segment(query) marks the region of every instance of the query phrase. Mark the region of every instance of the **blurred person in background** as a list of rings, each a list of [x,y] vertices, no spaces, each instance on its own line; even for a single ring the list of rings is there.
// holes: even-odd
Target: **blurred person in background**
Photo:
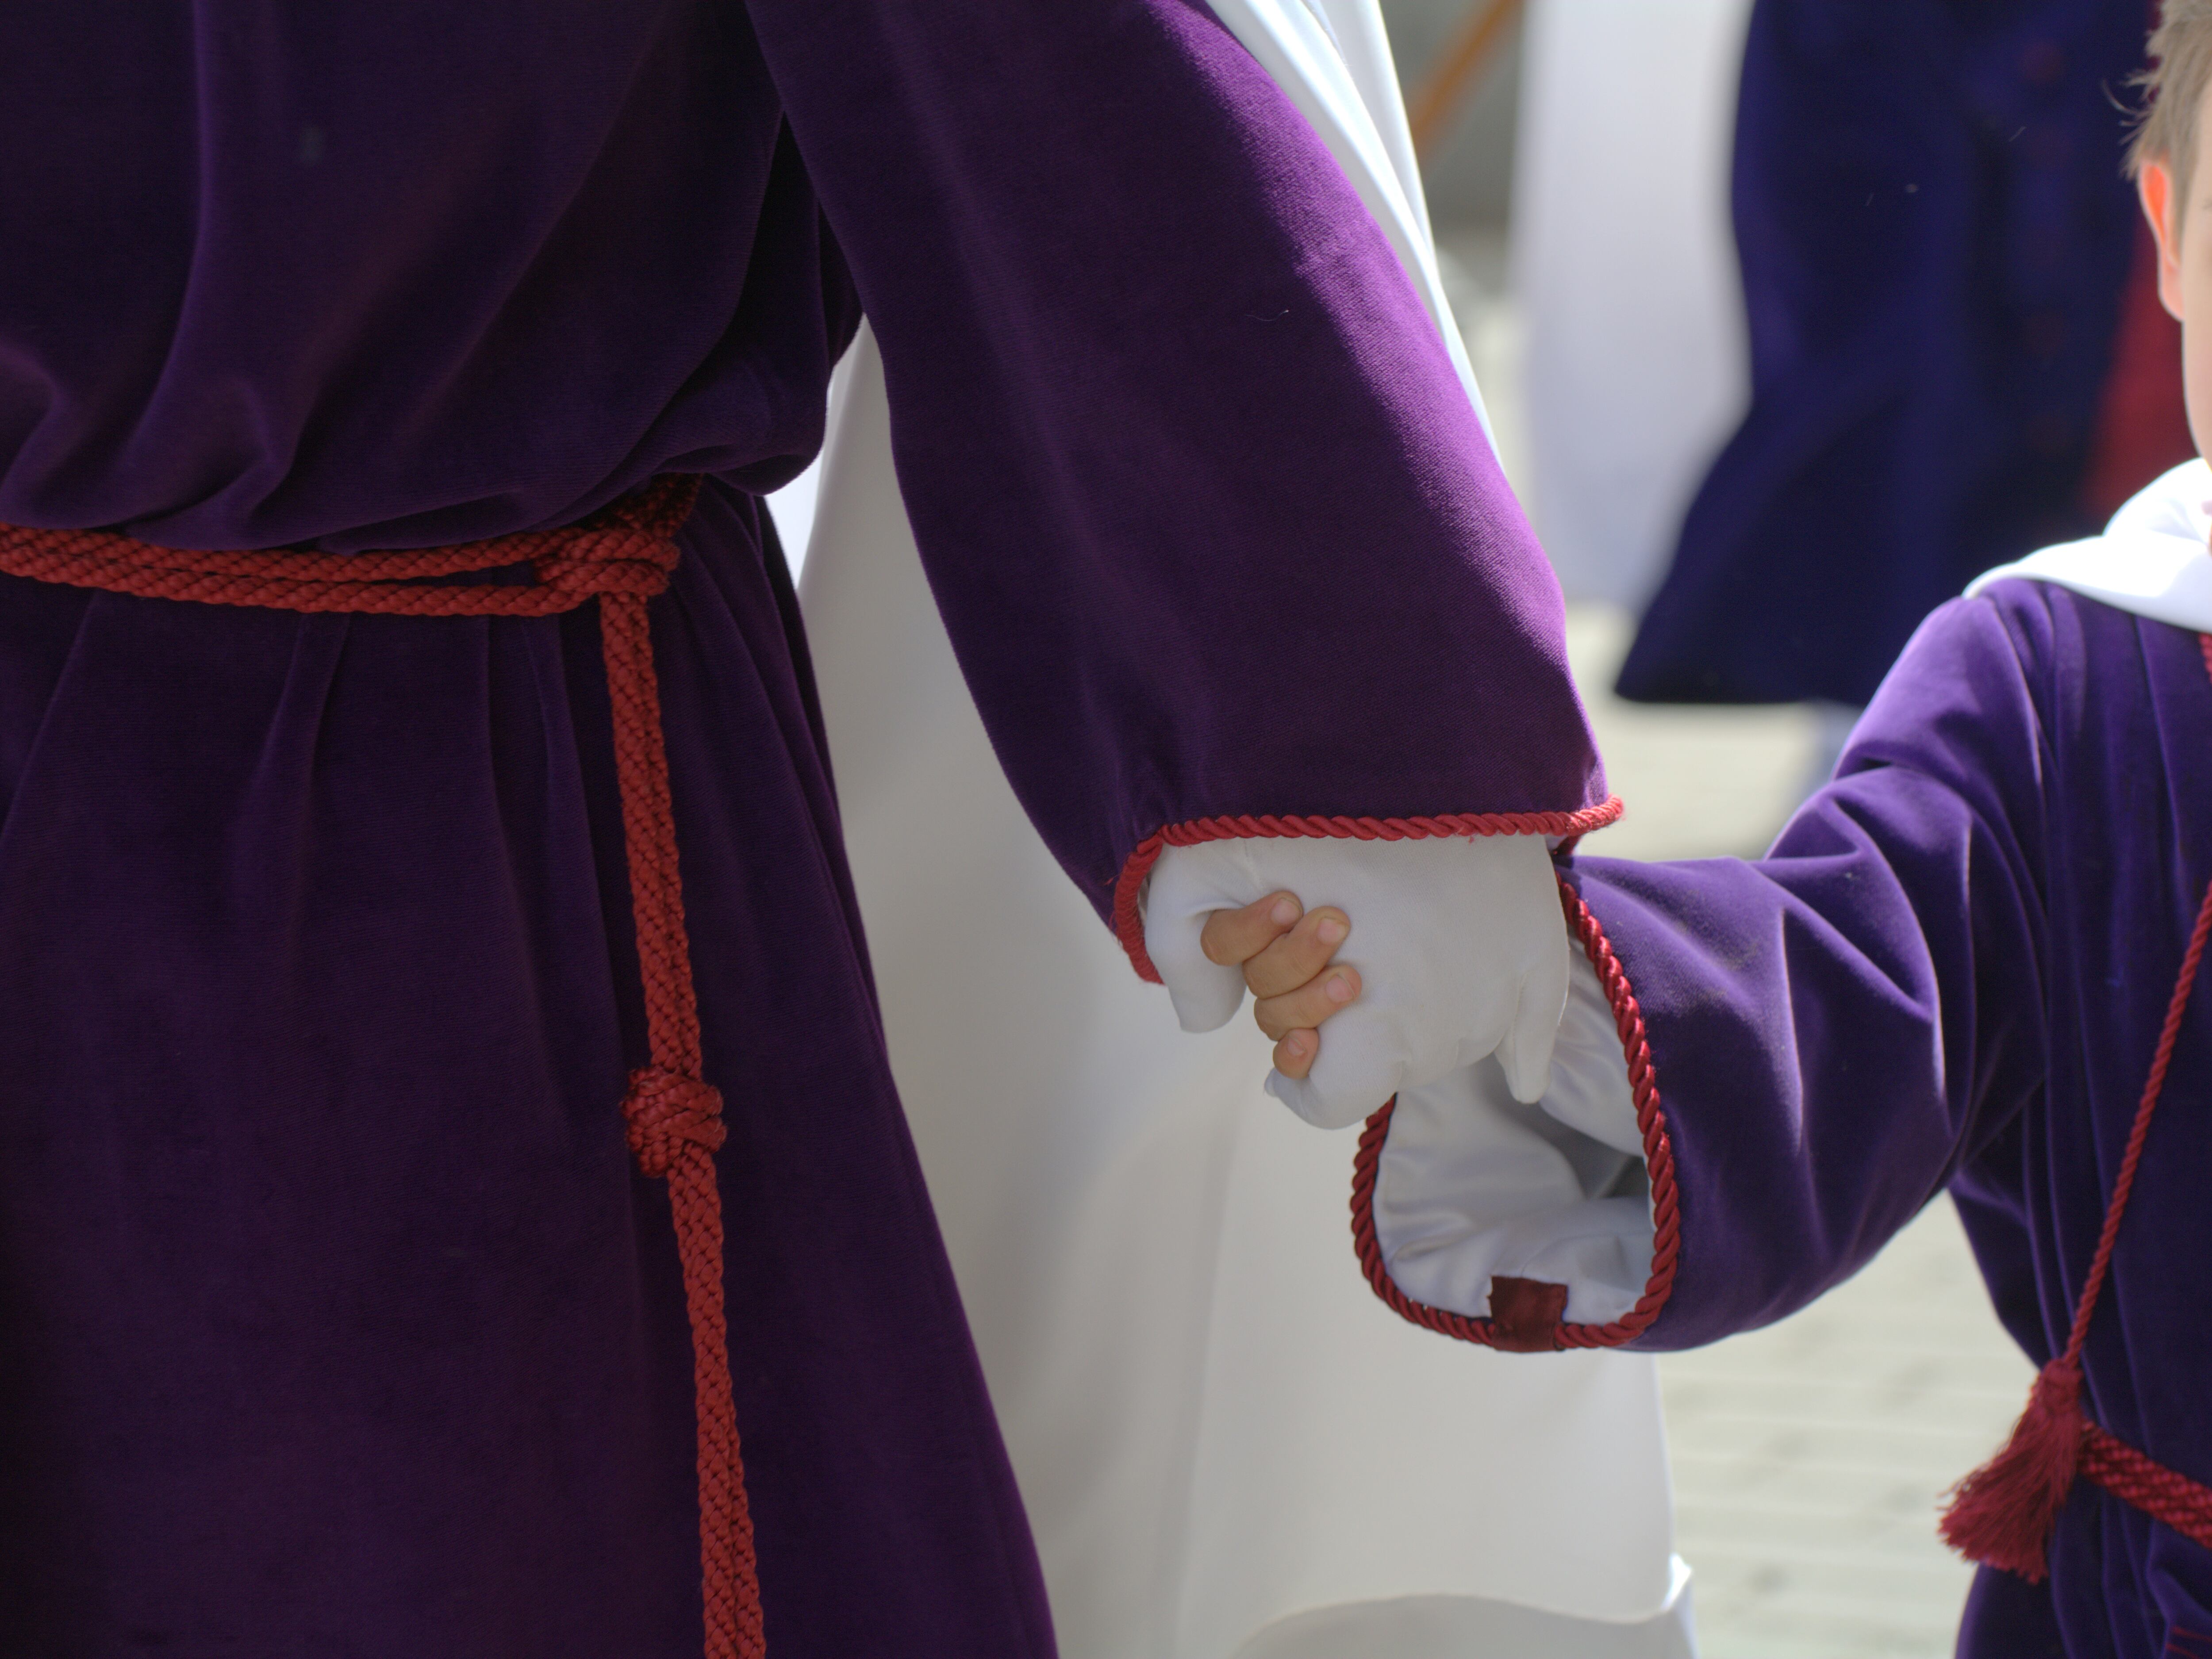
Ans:
[[[2157,304],[2154,250],[2115,157],[2128,120],[2121,94],[2143,64],[2142,0],[2035,0],[1996,6],[1968,0],[1760,0],[1750,15],[1735,119],[1733,218],[1750,350],[1751,405],[1690,503],[1673,558],[1619,675],[1620,695],[1655,702],[1865,702],[1918,621],[1979,572],[2042,544],[2093,531],[2136,488],[2191,452],[2182,412],[2174,325]]]

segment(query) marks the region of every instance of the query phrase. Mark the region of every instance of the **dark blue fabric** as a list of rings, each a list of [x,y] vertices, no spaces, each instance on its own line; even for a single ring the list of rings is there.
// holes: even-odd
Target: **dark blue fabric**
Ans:
[[[1925,624],[1874,700],[1832,782],[1797,814],[1765,859],[1646,865],[1578,857],[1571,874],[1618,950],[1644,1015],[1681,1189],[1680,1275],[1647,1345],[1684,1347],[1777,1320],[1855,1272],[1945,1187],[1955,1199],[2002,1321],[2039,1365],[2063,1346],[2194,919],[2212,874],[2212,692],[2197,637],[2038,584],[2011,581],[1941,610]],[[2212,1212],[2202,1193],[2212,1150],[2212,984],[2195,993],[2085,1356],[2085,1407],[2098,1423],[2164,1463],[2212,1484],[2212,1414],[2203,1410],[2207,1310],[2212,1303]],[[2069,1656],[2159,1656],[2173,1632],[2212,1630],[2212,1555],[2084,1482],[2061,1515],[2048,1593],[1991,1582],[1976,1593],[1960,1650],[1980,1659],[2016,1659],[2055,1630]]]
[[[1974,576],[2038,547],[2094,531],[2080,499],[2136,234],[2134,191],[2120,171],[2126,120],[2117,100],[2142,62],[2147,9],[2140,0],[1759,0],[1749,23],[1735,142],[1734,219],[1749,327],[1753,405],[1689,507],[1672,564],[1619,675],[1623,696],[1655,701],[1866,700],[1916,625]]]
[[[866,306],[883,346],[899,471],[934,588],[1001,757],[1048,842],[1102,908],[1130,847],[1164,821],[1223,812],[1401,813],[1577,808],[1603,784],[1565,668],[1559,597],[1409,284],[1318,140],[1208,11],[1191,0],[895,4],[850,0],[324,0],[308,6],[34,0],[0,16],[0,522],[123,527],[179,546],[434,544],[570,520],[663,470],[714,475],[654,623],[709,1076],[726,1093],[732,1354],[772,1654],[976,1659],[1050,1651],[1041,1582],[887,1069],[791,590],[751,492],[792,476],[820,443],[827,373]],[[432,621],[212,609],[0,580],[0,1652],[36,1659],[159,1653],[178,1659],[677,1659],[699,1644],[688,1342],[664,1190],[630,1175],[616,1105],[642,1044],[594,618]],[[1283,665],[1322,655],[1340,666],[1324,707],[1282,719]]]

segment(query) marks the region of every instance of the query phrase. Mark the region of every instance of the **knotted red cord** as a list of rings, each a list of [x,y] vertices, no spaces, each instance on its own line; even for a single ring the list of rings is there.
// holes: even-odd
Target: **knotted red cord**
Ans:
[[[1960,1482],[1941,1525],[1945,1540],[1969,1558],[2040,1583],[2047,1574],[2048,1540],[2075,1479],[2088,1480],[2201,1545],[2212,1548],[2212,1488],[2160,1464],[2090,1421],[2081,1408],[2082,1357],[2087,1333],[2108,1275],[2118,1233],[2212,929],[2212,886],[2208,886],[2191,935],[2113,1187],[2098,1244],[2079,1297],[2064,1350],[2039,1373],[2027,1408],[2006,1445],[1986,1464]],[[2212,676],[2212,634],[2199,639],[2208,675]]]
[[[205,552],[163,548],[108,531],[0,527],[0,573],[140,596],[295,611],[430,616],[551,616],[598,599],[636,940],[647,1023],[650,1064],[633,1073],[623,1106],[629,1145],[644,1174],[667,1179],[693,1341],[705,1650],[708,1659],[761,1659],[765,1644],[727,1358],[720,1202],[712,1156],[725,1139],[720,1094],[702,1080],[700,1026],[684,921],[667,764],[648,623],[647,601],[665,588],[679,555],[676,538],[698,493],[696,477],[668,477],[581,524],[441,548],[342,555],[294,552]],[[438,579],[528,564],[534,583],[454,584]]]

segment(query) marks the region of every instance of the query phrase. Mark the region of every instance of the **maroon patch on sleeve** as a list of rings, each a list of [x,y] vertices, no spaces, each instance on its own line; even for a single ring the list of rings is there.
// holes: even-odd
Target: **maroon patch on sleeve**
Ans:
[[[1492,1347],[1509,1352],[1547,1352],[1557,1349],[1569,1290],[1565,1285],[1511,1276],[1495,1276],[1491,1281],[1490,1317],[1493,1330]]]

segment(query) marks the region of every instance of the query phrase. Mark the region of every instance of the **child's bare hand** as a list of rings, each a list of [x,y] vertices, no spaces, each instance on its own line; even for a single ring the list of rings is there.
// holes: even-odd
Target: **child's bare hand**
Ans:
[[[1305,1078],[1319,1053],[1319,1026],[1356,999],[1361,986],[1358,971],[1347,965],[1331,969],[1331,958],[1349,934],[1350,922],[1342,911],[1328,905],[1306,914],[1296,895],[1280,891],[1239,910],[1212,911],[1203,927],[1200,944],[1208,960],[1221,966],[1242,966],[1246,984],[1255,996],[1255,1020],[1275,1044],[1273,1063],[1286,1078]]]

